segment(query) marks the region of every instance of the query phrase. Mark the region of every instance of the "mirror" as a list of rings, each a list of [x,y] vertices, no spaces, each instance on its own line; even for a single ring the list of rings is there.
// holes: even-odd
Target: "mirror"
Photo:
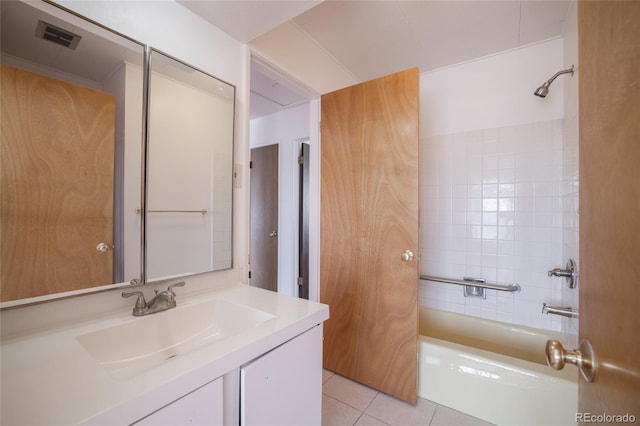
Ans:
[[[0,166],[0,238],[1,302],[111,285],[140,277],[140,216],[134,213],[141,200],[141,172],[143,68],[144,52],[143,45],[45,2],[5,1],[1,2],[1,62],[2,132]]]
[[[114,284],[140,281],[145,282],[232,268],[232,208],[234,115],[235,87],[163,53],[150,49],[147,115],[146,192],[142,193],[142,157],[145,45],[49,3],[9,0],[1,2],[1,61],[2,141],[0,156],[0,300],[5,308],[20,304],[20,300],[60,294],[67,295],[112,288]],[[140,214],[144,199],[146,214]]]
[[[146,281],[157,281],[174,277],[232,268],[232,210],[234,111],[235,87],[212,76],[151,48],[150,55],[148,145],[146,220]]]

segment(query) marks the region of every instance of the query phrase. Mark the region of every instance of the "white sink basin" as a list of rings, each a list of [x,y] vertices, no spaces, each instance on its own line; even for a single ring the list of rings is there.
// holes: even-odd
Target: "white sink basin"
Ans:
[[[92,357],[106,369],[111,376],[117,379],[125,379],[155,367],[176,356],[184,354],[209,344],[251,329],[275,316],[266,312],[218,299],[211,300],[184,306],[138,318],[132,321],[78,336],[77,339]]]

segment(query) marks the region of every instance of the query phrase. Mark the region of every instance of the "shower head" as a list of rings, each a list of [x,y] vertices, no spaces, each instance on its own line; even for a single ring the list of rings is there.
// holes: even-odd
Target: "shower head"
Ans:
[[[549,92],[549,88],[552,82],[560,75],[570,73],[572,76],[574,73],[574,65],[569,69],[560,71],[555,74],[547,81],[542,85],[535,90],[534,95],[540,97],[545,98]]]

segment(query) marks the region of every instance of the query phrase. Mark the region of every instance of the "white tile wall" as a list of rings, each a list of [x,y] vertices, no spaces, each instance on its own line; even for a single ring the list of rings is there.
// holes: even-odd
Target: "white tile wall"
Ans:
[[[464,298],[462,286],[421,281],[420,301],[422,305],[490,319],[559,331],[562,324],[560,317],[541,314],[542,303],[558,304],[562,303],[562,280],[547,277],[547,270],[566,264],[563,258],[563,224],[567,190],[569,185],[563,172],[563,132],[563,120],[543,122],[433,137],[422,140],[421,203],[421,273],[459,279],[465,276],[479,277],[491,282],[506,283],[517,282],[523,289],[517,294],[488,290],[486,299]]]

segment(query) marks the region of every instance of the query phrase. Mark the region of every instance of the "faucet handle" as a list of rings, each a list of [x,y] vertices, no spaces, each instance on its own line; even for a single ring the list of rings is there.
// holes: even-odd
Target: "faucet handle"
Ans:
[[[185,281],[181,281],[183,282],[180,282],[169,285],[167,291],[171,293],[175,296],[175,293],[173,292],[173,288],[177,287],[181,287],[185,286],[186,282]]]
[[[134,315],[138,315],[135,313],[140,312],[146,308],[146,301],[144,295],[142,291],[132,291],[128,292],[122,292],[122,294],[121,294],[123,298],[127,298],[135,295],[137,298],[136,303],[134,309]]]

